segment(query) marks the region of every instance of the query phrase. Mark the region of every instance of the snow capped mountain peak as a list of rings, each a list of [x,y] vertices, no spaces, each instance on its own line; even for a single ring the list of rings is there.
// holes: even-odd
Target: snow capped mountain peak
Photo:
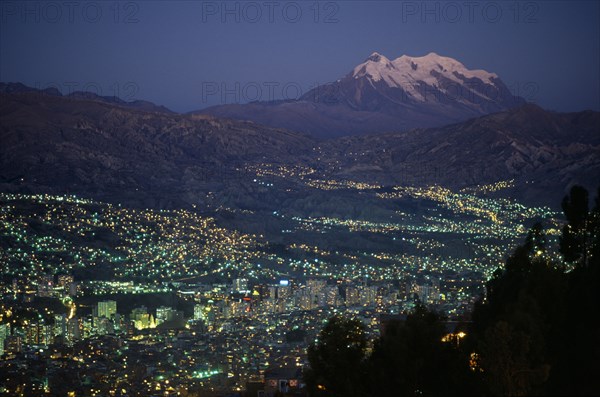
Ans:
[[[384,79],[388,85],[395,84],[385,79],[391,73],[393,73],[394,66],[390,60],[384,56],[376,52],[374,52],[361,64],[355,67],[352,74],[354,78],[359,78],[367,75],[372,81],[377,81]]]
[[[468,81],[480,82],[480,84],[496,86],[497,75],[483,70],[471,70],[467,68],[460,62],[452,58],[439,55],[432,51],[425,56],[417,57],[403,55],[392,61],[375,51],[365,61],[354,68],[351,77],[355,79],[367,78],[372,84],[383,81],[388,86],[392,88],[400,88],[416,100],[421,101],[425,99],[418,89],[424,84],[442,91],[450,85],[459,85],[464,86]]]
[[[377,52],[373,52],[365,61],[366,62],[370,62],[368,61],[375,62],[389,62],[389,59],[382,55]]]
[[[511,93],[508,87],[494,74],[481,70],[470,70],[457,60],[431,52],[426,55],[415,57],[404,55],[392,60],[377,52],[373,52],[368,58],[337,80],[314,87],[295,101],[255,102],[245,105],[234,104],[215,107],[206,112],[222,117],[256,121],[263,124],[283,126],[292,130],[315,133],[323,137],[356,133],[402,130],[444,125],[522,105],[526,100]]]
[[[499,78],[496,74],[488,72],[484,70],[471,70],[467,68],[460,62],[453,58],[441,56],[431,51],[429,54],[421,57],[412,57],[404,55],[396,59],[394,63],[408,62],[413,62],[419,66],[426,69],[433,70],[437,69],[441,72],[445,73],[449,72],[452,74],[456,72],[468,78],[477,78],[481,80],[485,83],[489,83],[493,84],[492,78]]]

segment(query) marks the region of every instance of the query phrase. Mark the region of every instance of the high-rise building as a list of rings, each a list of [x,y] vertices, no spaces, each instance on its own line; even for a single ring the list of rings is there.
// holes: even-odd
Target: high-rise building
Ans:
[[[124,325],[122,321],[123,320],[122,316],[118,313],[115,313],[113,324],[115,333],[120,333],[124,331]]]
[[[278,288],[276,285],[272,285],[268,287],[268,298],[272,300],[274,300],[278,298]]]
[[[82,334],[83,322],[81,321],[76,316],[67,319],[67,325],[66,323],[67,329],[66,340],[71,343],[76,340],[80,339]]]
[[[347,286],[346,289],[346,305],[349,306],[353,306],[359,304],[360,298],[359,292],[357,288],[353,286]]]
[[[313,301],[313,296],[310,289],[305,287],[301,287],[303,288],[298,289],[295,294],[296,298],[296,304],[300,309],[305,310],[310,310],[315,307]]]
[[[43,275],[38,281],[38,296],[43,297],[47,297],[52,296],[54,288],[54,276],[51,274],[46,274],[48,275]]]
[[[362,286],[359,291],[359,296],[360,304],[364,306],[374,306],[376,301],[378,287],[374,286]]]
[[[282,299],[284,299],[291,295],[291,287],[288,285],[281,285],[281,283],[277,289],[277,298]]]
[[[29,323],[25,329],[25,336],[24,340],[25,344],[30,345],[44,345],[46,346],[52,342],[52,330],[50,326],[45,324],[39,323]]]
[[[325,301],[325,305],[332,306],[337,306],[340,304],[340,300],[339,289],[337,285],[330,285],[332,286],[327,286],[324,291],[323,296]]]
[[[111,319],[109,318],[113,317],[117,312],[117,302],[112,300],[108,300],[106,301],[102,301],[98,302],[97,309],[97,313],[98,317],[102,318],[102,317]]]
[[[57,277],[57,285],[62,288],[66,290],[68,290],[70,286],[71,283],[73,283],[74,279],[72,275],[68,274],[62,274]]]
[[[66,314],[62,313],[64,314],[59,314],[54,316],[54,330],[53,332],[54,336],[66,337],[67,331],[67,318]]]
[[[93,335],[94,334],[96,330],[94,326],[94,321],[92,317],[88,316],[82,319],[83,331],[83,337],[84,339],[89,337]],[[97,317],[96,320],[98,320]]]
[[[75,296],[77,292],[77,285],[74,281],[73,275],[67,274],[61,274],[63,275],[58,275],[57,280],[56,286],[62,289],[62,294],[64,295]]]
[[[440,293],[439,280],[435,279],[428,279],[424,281],[419,283],[413,283],[411,290],[413,294],[416,294],[421,302],[427,304],[434,304],[439,302],[440,297]]]
[[[239,293],[248,291],[248,279],[242,278],[237,278],[233,280],[233,285],[232,290],[233,292],[237,292]]]
[[[205,310],[206,312],[205,306],[200,304],[196,304],[194,307],[194,320],[204,320],[206,319]]]
[[[316,295],[320,293],[326,286],[327,284],[327,279],[311,278],[306,281],[306,287],[310,289],[312,293]]]
[[[154,317],[150,314],[145,306],[143,306],[133,309],[130,315],[130,319],[134,324],[135,328],[139,330],[143,329],[152,328],[156,328],[156,323]]]
[[[4,343],[8,336],[10,336],[10,324],[6,323],[4,324],[0,324],[0,356],[4,354]]]
[[[22,340],[21,336],[16,335],[12,335],[7,337],[4,342],[4,349],[5,353],[9,354],[20,353],[22,350]]]
[[[95,328],[96,328],[98,334],[101,335],[111,334],[114,333],[114,326],[112,321],[108,318],[104,317],[100,317],[98,320],[98,323]]]
[[[168,321],[170,312],[174,310],[170,307],[161,306],[156,309],[156,315],[155,320],[156,318],[156,324],[158,325],[166,321]]]

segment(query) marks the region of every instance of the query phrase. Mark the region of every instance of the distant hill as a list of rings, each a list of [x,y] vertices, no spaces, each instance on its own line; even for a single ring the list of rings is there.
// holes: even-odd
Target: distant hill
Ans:
[[[256,170],[249,170],[248,166],[267,164],[309,167],[316,172],[308,178],[360,181],[386,186],[397,185],[427,186],[434,184],[460,189],[505,180],[515,180],[514,192],[503,190],[503,194],[512,194],[538,204],[556,205],[568,187],[577,182],[594,190],[600,183],[600,112],[550,113],[534,105],[528,105],[441,127],[346,137],[325,141],[317,141],[302,133],[246,122],[221,119],[208,115],[181,115],[122,106],[119,101],[104,100],[85,94],[63,96],[24,90],[5,90],[0,100],[0,191],[78,193],[102,200],[149,207],[171,208],[203,203],[211,197],[214,204],[226,201],[231,204],[247,202],[250,208],[270,208],[263,197],[254,197]],[[287,206],[304,197],[306,182],[290,169],[284,183],[299,183],[292,198],[289,187],[269,190],[268,199]]]
[[[151,102],[142,100],[126,101],[115,96],[101,96],[91,92],[75,91],[65,96],[73,98],[109,103],[128,108],[138,109],[147,111],[173,114],[176,113],[163,106],[157,105]],[[21,83],[4,83],[0,82],[0,93],[10,94],[15,93],[37,93],[42,95],[59,96],[64,96],[58,89],[53,87],[44,89],[38,89],[27,86]]]
[[[219,120],[211,116],[181,115],[137,109],[83,95],[67,96],[42,95],[38,92],[26,91],[0,94],[0,189],[7,191],[40,191],[87,194],[98,198],[132,203],[152,207],[173,207],[197,202],[211,190],[225,172],[234,172],[240,164],[267,161],[297,159],[312,149],[313,141],[304,135],[284,130],[260,126],[250,122]]]
[[[591,111],[572,113],[560,113],[548,112],[535,105],[526,105],[521,107],[438,128],[418,129],[406,132],[377,134],[365,136],[345,137],[322,145],[322,157],[336,163],[338,169],[337,176],[361,180],[378,181],[385,184],[416,184],[437,183],[447,186],[460,188],[503,180],[516,179],[514,194],[526,199],[549,204],[560,202],[567,186],[577,183],[585,185],[594,190],[600,185],[600,113]],[[556,194],[552,199],[547,195]]]

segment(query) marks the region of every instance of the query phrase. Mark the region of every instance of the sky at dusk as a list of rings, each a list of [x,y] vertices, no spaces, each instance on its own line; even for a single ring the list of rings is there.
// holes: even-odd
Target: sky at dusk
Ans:
[[[41,88],[56,86],[64,93],[84,89],[104,95],[117,95],[127,100],[146,99],[180,112],[186,112],[217,104],[298,97],[313,86],[339,79],[375,51],[393,59],[401,55],[420,56],[433,52],[459,60],[472,69],[484,69],[498,74],[512,92],[553,111],[600,110],[600,7],[598,1],[520,1],[421,2],[403,1],[266,1],[248,2],[178,1],[28,1],[4,1],[0,1],[0,82],[19,82]]]

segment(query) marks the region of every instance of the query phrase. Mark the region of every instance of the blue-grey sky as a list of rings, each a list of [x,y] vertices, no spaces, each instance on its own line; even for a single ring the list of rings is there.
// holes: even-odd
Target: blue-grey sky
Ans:
[[[38,87],[56,86],[63,92],[85,89],[107,95],[117,94],[126,99],[147,99],[180,112],[189,111],[221,103],[243,102],[254,99],[293,98],[315,85],[339,79],[375,51],[393,59],[401,55],[420,56],[432,52],[455,58],[470,67],[497,73],[513,92],[548,109],[561,111],[600,110],[600,7],[598,1],[309,1],[179,1],[175,0],[105,1],[20,1],[0,0],[0,82],[19,82]]]

